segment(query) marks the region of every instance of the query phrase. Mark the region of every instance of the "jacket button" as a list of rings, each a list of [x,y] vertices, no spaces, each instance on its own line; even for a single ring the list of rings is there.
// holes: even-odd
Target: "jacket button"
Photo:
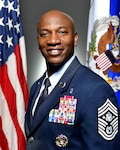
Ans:
[[[30,137],[27,141],[30,143],[32,143],[34,141],[34,137]]]

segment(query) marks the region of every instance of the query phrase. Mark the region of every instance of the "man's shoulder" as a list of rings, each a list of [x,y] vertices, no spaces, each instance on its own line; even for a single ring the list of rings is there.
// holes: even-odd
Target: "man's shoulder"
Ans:
[[[79,77],[84,79],[85,80],[90,81],[94,83],[95,82],[108,83],[104,80],[106,79],[104,79],[99,75],[86,66],[81,64],[81,65],[78,70],[77,73],[79,76]]]

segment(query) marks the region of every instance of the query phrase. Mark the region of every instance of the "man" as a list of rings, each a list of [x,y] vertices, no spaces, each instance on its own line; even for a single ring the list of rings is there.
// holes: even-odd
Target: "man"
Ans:
[[[79,62],[76,56],[74,56],[74,48],[77,44],[78,38],[77,32],[75,32],[73,20],[70,16],[65,13],[58,10],[52,10],[45,13],[41,18],[38,23],[37,29],[38,33],[38,40],[39,48],[46,61],[47,69],[44,75],[37,81],[33,85],[30,92],[30,96],[29,103],[27,111],[25,118],[25,128],[27,140],[27,150],[59,150],[57,149],[66,150],[119,150],[120,148],[119,118],[117,101],[113,91],[111,87],[100,77],[84,66]],[[48,89],[48,95],[44,98],[40,98],[44,90],[44,82],[46,78],[49,78],[50,82]]]

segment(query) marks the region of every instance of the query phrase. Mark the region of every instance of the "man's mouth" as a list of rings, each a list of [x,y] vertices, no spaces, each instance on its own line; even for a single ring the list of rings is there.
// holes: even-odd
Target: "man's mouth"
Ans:
[[[64,49],[51,49],[47,50],[48,54],[53,56],[57,56],[61,54],[63,50]]]

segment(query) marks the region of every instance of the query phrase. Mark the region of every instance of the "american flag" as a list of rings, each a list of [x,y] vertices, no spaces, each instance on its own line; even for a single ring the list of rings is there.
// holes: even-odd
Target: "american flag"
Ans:
[[[24,123],[24,119],[25,111],[27,106],[28,96],[27,82],[26,77],[27,77],[26,60],[26,52],[23,33],[21,24],[19,6],[19,2],[16,0],[0,0],[0,150],[25,150],[25,144]]]
[[[112,64],[108,58],[105,53],[103,53],[100,55],[99,56],[96,60],[96,62],[99,68],[103,69],[101,70],[103,71],[107,70],[111,65],[112,67]]]
[[[113,65],[114,62],[115,64],[115,59],[111,52],[108,50],[105,52],[104,52],[97,57],[96,62],[99,68],[103,69],[101,70],[104,71],[106,70]]]

